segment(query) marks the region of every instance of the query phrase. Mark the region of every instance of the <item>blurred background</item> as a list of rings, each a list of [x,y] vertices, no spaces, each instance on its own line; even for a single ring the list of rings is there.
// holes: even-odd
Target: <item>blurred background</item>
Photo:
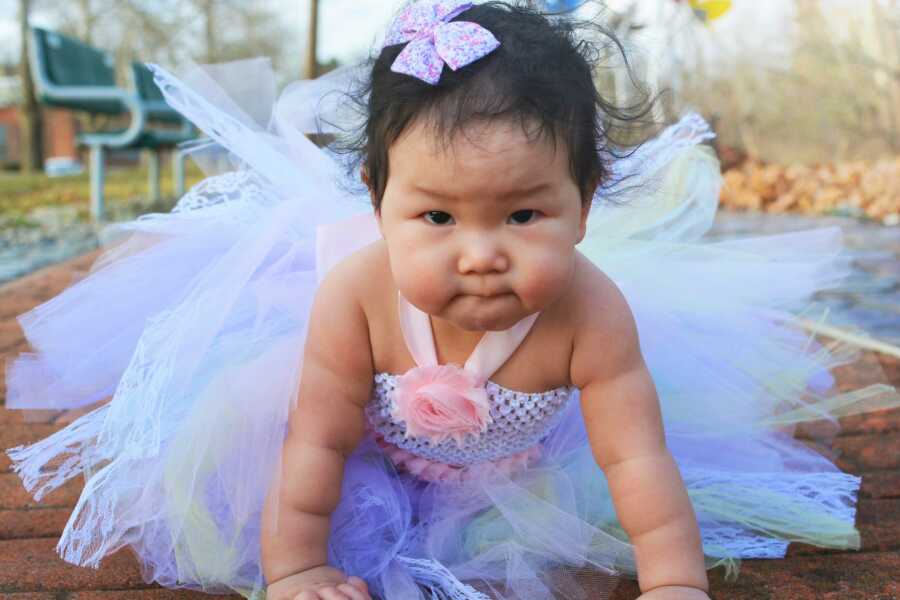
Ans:
[[[859,251],[862,271],[872,276],[883,310],[867,324],[888,325],[891,339],[900,340],[900,260],[900,0],[533,0],[533,4],[562,16],[604,21],[625,43],[635,72],[651,94],[662,93],[655,117],[669,123],[688,110],[698,110],[718,133],[712,144],[724,169],[723,210],[711,235],[745,235],[837,223],[845,227],[850,245]],[[43,266],[96,248],[98,226],[147,212],[170,210],[182,190],[202,178],[199,169],[188,164],[184,173],[176,160],[178,143],[197,135],[160,107],[161,97],[135,64],[152,61],[174,70],[191,62],[208,63],[260,56],[270,56],[281,85],[363,59],[379,47],[379,38],[401,1],[391,0],[0,0],[0,282],[14,279]],[[105,111],[102,99],[72,101],[64,85],[130,94],[146,109],[147,123],[125,143],[90,136],[120,134],[133,122],[134,107],[123,101]],[[603,92],[622,102],[643,91],[630,83],[620,57],[611,52],[608,66],[596,75]],[[54,64],[54,51],[64,57]]]

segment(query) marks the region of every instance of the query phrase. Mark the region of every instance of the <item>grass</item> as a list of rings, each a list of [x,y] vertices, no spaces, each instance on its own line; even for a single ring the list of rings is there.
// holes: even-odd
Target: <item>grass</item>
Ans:
[[[29,216],[37,208],[69,206],[75,207],[80,218],[88,221],[90,205],[90,187],[88,171],[79,175],[51,178],[41,173],[37,174],[23,175],[13,172],[0,172],[0,227],[24,227],[35,226]],[[105,202],[108,207],[131,205],[137,202],[148,203],[148,174],[146,166],[134,167],[115,167],[107,169],[105,185]],[[174,188],[170,170],[164,169],[160,180],[161,194],[168,204],[174,204]],[[203,178],[203,172],[190,162],[186,167],[186,185],[188,189]]]

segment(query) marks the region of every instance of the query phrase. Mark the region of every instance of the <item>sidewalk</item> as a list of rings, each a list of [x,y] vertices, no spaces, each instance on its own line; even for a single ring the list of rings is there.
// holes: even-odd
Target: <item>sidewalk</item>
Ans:
[[[826,551],[798,544],[791,545],[786,559],[745,561],[737,583],[724,583],[720,570],[710,573],[713,598],[720,600],[900,600],[900,583],[895,575],[900,571],[900,410],[843,419],[841,434],[828,445],[818,444],[826,454],[838,453],[837,463],[843,470],[864,476],[857,523],[863,537],[860,552]],[[55,544],[79,495],[82,482],[75,480],[49,496],[39,506],[27,495],[4,453],[0,455],[0,598],[12,600],[163,600],[187,598],[210,599],[227,597],[166,590],[143,582],[136,562],[126,549],[107,559],[99,570],[81,569],[64,563],[55,553]],[[0,361],[4,362],[28,348],[14,317],[60,292],[91,265],[96,252],[62,264],[50,267],[0,287]],[[0,449],[36,441],[61,427],[50,421],[25,424],[17,412],[0,409]],[[868,366],[882,365],[892,384],[900,387],[900,361],[870,354],[856,370],[837,373],[842,385],[851,385]],[[632,600],[640,594],[635,582],[622,581],[610,600]],[[816,428],[809,427],[799,435],[816,444]],[[0,404],[5,396],[5,384],[0,380]]]

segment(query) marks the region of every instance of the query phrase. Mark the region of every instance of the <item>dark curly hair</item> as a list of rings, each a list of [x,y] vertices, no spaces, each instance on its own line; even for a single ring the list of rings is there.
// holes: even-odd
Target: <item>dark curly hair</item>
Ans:
[[[376,211],[380,208],[390,171],[387,151],[415,119],[428,117],[437,139],[448,142],[468,124],[477,120],[501,118],[519,122],[529,139],[551,139],[567,148],[571,173],[582,194],[583,201],[590,202],[596,188],[611,183],[611,161],[622,156],[615,153],[628,144],[634,150],[634,130],[653,123],[649,117],[654,100],[635,79],[621,43],[604,25],[541,12],[524,3],[494,1],[474,6],[453,19],[477,23],[492,33],[500,42],[500,47],[485,57],[456,71],[445,67],[438,85],[431,85],[416,78],[391,71],[391,66],[405,45],[385,46],[372,61],[368,77],[351,96],[364,114],[364,129],[343,138],[331,148],[351,155],[350,170],[364,169]],[[627,106],[619,106],[599,93],[593,77],[604,65],[602,58],[611,49],[623,56],[630,80],[640,92],[638,100]],[[600,42],[578,35],[585,31]]]

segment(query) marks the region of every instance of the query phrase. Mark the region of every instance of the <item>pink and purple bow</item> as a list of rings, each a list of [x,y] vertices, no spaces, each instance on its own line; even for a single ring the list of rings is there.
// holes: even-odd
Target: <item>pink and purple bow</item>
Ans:
[[[501,44],[491,32],[475,23],[463,21],[449,22],[454,18],[475,5],[471,2],[465,2],[449,0],[427,0],[409,5],[395,20],[385,40],[385,47],[408,42],[391,67],[391,71],[412,76],[433,85],[438,84],[444,64],[455,70],[472,63],[494,51]]]

